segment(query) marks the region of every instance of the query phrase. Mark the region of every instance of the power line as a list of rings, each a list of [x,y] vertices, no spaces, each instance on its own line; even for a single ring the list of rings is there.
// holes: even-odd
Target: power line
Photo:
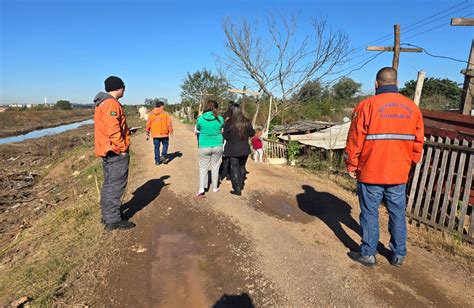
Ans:
[[[431,15],[420,20],[407,26],[405,29],[407,30],[412,28],[412,27],[439,15],[450,11],[455,8],[465,4],[469,1],[467,0],[466,0],[448,8]],[[394,35],[391,33],[380,38],[354,48],[355,50],[366,46],[367,45],[374,44],[385,41],[391,38]],[[450,13],[448,14],[452,14],[470,7],[474,5],[471,5],[473,4]],[[415,30],[421,27],[416,27],[416,28],[412,30]],[[444,15],[443,17],[440,18],[444,18]],[[435,20],[439,20],[439,17],[438,19]]]
[[[433,20],[426,22],[419,26],[411,29],[406,28],[404,32],[405,34],[408,33],[409,33],[423,27],[434,22],[445,18],[452,15],[453,14],[457,13],[466,9],[474,6],[474,4],[472,4],[467,6],[452,12],[450,12],[439,17]]]
[[[372,57],[361,65],[361,66],[357,68],[352,70],[348,73],[342,76],[338,77],[334,79],[327,83],[330,84],[331,84],[335,82],[340,80],[341,79],[350,75],[354,72],[359,70],[366,66],[366,65],[374,60],[383,53],[385,53],[385,51],[381,51],[376,54],[376,55]]]
[[[448,56],[436,55],[429,53],[425,48],[411,44],[407,43],[404,43],[400,45],[411,46],[417,48],[419,48],[423,50],[423,52],[429,56],[436,58],[439,58],[446,59],[462,63],[470,64],[474,64],[467,61],[463,60],[456,59]]]
[[[440,28],[444,26],[448,26],[450,25],[449,22],[444,22],[441,24],[423,31],[410,36],[403,39],[410,39],[416,37],[417,37],[428,32],[430,32],[436,29]],[[473,16],[474,14],[471,14],[463,16],[466,17]]]

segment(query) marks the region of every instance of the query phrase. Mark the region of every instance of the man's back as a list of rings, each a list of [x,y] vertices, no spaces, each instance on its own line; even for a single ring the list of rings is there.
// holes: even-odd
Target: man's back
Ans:
[[[406,183],[411,165],[418,162],[421,156],[424,135],[422,115],[418,107],[413,101],[400,94],[395,90],[390,90],[364,100],[354,109],[353,118],[348,137],[346,151],[348,164],[357,170],[358,181],[369,184],[399,184]]]

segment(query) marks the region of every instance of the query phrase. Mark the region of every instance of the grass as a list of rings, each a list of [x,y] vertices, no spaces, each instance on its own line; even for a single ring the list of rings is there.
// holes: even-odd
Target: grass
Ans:
[[[82,196],[59,205],[33,223],[30,227],[22,230],[15,239],[6,246],[0,249],[0,257],[2,261],[0,268],[0,306],[6,306],[12,301],[22,296],[27,296],[32,299],[28,304],[41,307],[51,306],[63,293],[72,274],[86,266],[102,245],[100,239],[104,236],[103,227],[99,222],[100,214],[96,184],[96,178],[99,185],[103,180],[101,159],[90,159],[79,165],[81,173],[72,183],[65,184],[80,189]],[[65,173],[70,174],[71,162],[77,162],[79,157],[84,155],[88,157],[93,150],[91,143],[79,145],[61,155],[48,167],[46,173],[56,168],[61,168],[61,164],[67,165]],[[126,119],[132,123],[143,123],[133,111]],[[132,158],[135,153],[130,153]],[[137,162],[132,161],[132,166]]]
[[[19,258],[0,267],[0,303],[7,304],[13,300],[25,295],[32,299],[31,304],[35,306],[51,306],[72,270],[84,264],[89,256],[98,250],[98,239],[103,235],[102,226],[98,223],[100,215],[95,187],[95,178],[89,176],[96,172],[101,177],[101,165],[99,160],[94,160],[79,176],[75,185],[79,187],[90,187],[87,193],[77,200],[56,208],[34,223],[30,228],[24,229],[14,241],[0,251],[0,257],[20,255]],[[71,159],[75,156],[90,151],[90,147],[73,150],[75,155],[68,153],[67,157]]]

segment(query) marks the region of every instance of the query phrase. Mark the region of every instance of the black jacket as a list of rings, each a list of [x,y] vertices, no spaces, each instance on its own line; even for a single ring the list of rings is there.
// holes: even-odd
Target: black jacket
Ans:
[[[228,120],[224,126],[223,136],[226,141],[224,148],[224,156],[229,157],[237,157],[248,156],[251,152],[249,143],[249,139],[255,135],[255,132],[250,122],[248,122],[247,129],[244,139],[240,139],[236,132],[231,130]]]

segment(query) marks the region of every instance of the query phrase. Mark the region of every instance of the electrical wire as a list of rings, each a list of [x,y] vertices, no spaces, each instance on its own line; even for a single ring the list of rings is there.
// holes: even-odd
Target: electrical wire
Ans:
[[[343,78],[348,76],[354,72],[359,70],[366,66],[366,65],[374,60],[383,53],[385,53],[385,51],[381,51],[376,54],[376,55],[372,57],[361,65],[361,66],[357,68],[352,70],[348,73],[342,76],[338,77],[334,79],[327,83],[330,84],[331,84],[342,79]]]
[[[471,63],[467,61],[463,60],[456,59],[448,56],[436,55],[429,53],[425,48],[415,45],[407,43],[404,43],[400,45],[415,47],[415,48],[419,48],[423,50],[423,52],[429,56],[436,58],[439,58],[451,60],[457,62],[469,64],[474,65],[474,63]]]
[[[405,33],[409,31],[406,30],[412,31],[424,26],[425,25],[413,28],[413,27],[430,19],[444,13],[446,15],[448,15],[456,13],[470,7],[474,5],[474,4],[469,5],[466,7],[464,7],[453,12],[449,12],[453,9],[465,4],[470,1],[466,0],[455,5],[424,18],[416,22],[409,25],[405,28]],[[376,39],[367,43],[354,48],[356,50],[360,48],[364,47],[368,45],[377,43],[385,41],[393,37],[393,33],[390,33],[378,39]],[[444,16],[438,18],[433,21],[435,21],[440,20],[438,19],[443,18],[446,16],[442,15]],[[433,22],[432,20],[431,22],[425,24],[427,24]]]

